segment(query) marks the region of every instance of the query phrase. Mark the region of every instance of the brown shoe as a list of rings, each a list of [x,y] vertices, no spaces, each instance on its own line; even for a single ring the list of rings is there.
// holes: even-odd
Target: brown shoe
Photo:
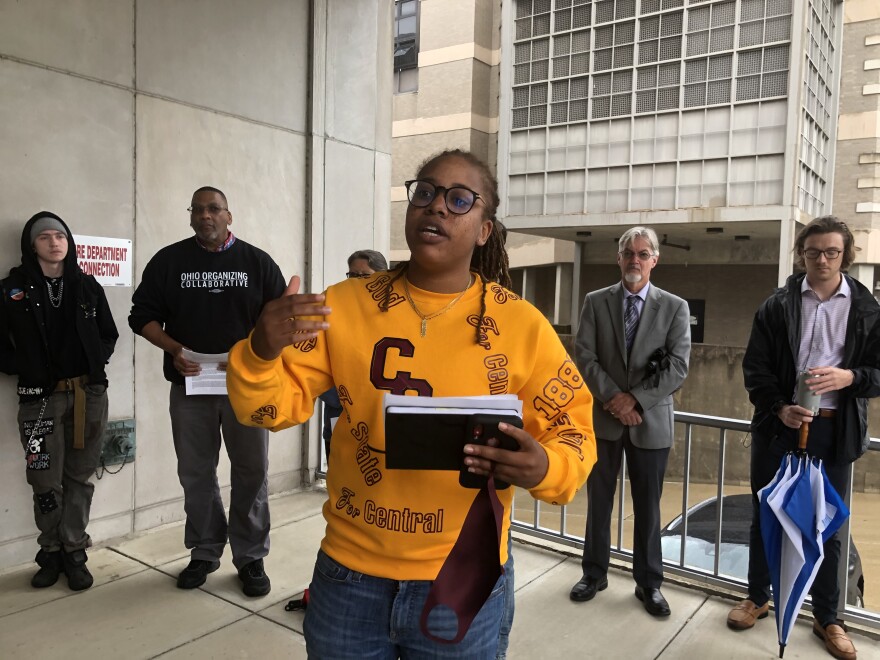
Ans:
[[[824,641],[826,648],[830,655],[841,660],[856,660],[857,656],[855,647],[842,626],[835,623],[830,624],[823,628],[818,621],[814,620],[813,627],[813,631],[815,635]]]
[[[751,600],[746,599],[742,601],[729,612],[727,620],[728,627],[734,630],[744,630],[752,628],[755,624],[757,619],[762,619],[768,617],[769,607],[769,602],[766,603],[759,607]]]

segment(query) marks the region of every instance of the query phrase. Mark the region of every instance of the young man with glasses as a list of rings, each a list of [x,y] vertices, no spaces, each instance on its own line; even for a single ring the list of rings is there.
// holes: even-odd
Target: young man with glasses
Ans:
[[[748,597],[730,611],[727,622],[733,630],[748,630],[769,613],[770,577],[761,534],[758,492],[772,480],[785,453],[797,447],[800,424],[809,423],[808,454],[823,460],[829,480],[843,498],[847,494],[851,464],[865,452],[869,438],[867,426],[867,399],[880,395],[880,307],[870,291],[844,273],[855,260],[854,238],[846,224],[832,215],[816,218],[799,232],[795,243],[796,265],[806,271],[789,276],[785,286],[775,291],[757,311],[743,362],[744,381],[755,410],[751,428],[751,482],[753,497],[753,514],[749,548]],[[856,659],[855,647],[836,618],[839,599],[838,566],[840,559],[840,541],[836,533],[824,546],[825,556],[811,590],[814,618],[813,632],[824,641],[827,651],[836,658]],[[811,372],[810,389],[821,396],[819,416],[813,417],[811,411],[794,403],[798,371]]]
[[[681,387],[687,375],[691,343],[688,303],[650,283],[650,276],[660,256],[656,233],[648,227],[635,227],[625,231],[619,240],[617,260],[623,281],[586,295],[576,342],[577,364],[593,397],[593,422],[596,434],[598,461],[588,480],[588,508],[583,561],[583,576],[570,591],[571,601],[589,601],[608,586],[607,573],[610,557],[610,521],[622,455],[626,455],[634,513],[633,577],[636,583],[635,594],[651,616],[670,616],[670,607],[659,590],[663,580],[659,506],[669,452],[674,440],[672,394]],[[652,374],[649,365],[661,349],[665,367]]]
[[[200,374],[200,365],[183,357],[183,348],[206,354],[226,353],[234,343],[250,334],[265,303],[278,297],[286,288],[280,269],[268,254],[234,236],[229,230],[233,218],[225,195],[217,188],[203,187],[194,192],[189,210],[193,236],[161,249],[148,263],[133,297],[129,324],[133,331],[164,351],[164,374],[169,383],[172,434],[178,461],[178,476],[184,491],[186,522],[184,545],[191,550],[191,562],[178,576],[177,587],[192,590],[205,582],[207,574],[216,570],[228,539],[243,590],[246,596],[263,596],[271,590],[262,560],[269,552],[268,465],[268,435],[265,430],[242,425],[236,419],[226,395],[186,395],[185,378]],[[231,465],[231,498],[228,524],[216,474],[222,432]]]

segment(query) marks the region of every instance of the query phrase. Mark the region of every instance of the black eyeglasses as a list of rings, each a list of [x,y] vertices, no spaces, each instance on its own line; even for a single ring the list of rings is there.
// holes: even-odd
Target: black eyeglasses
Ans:
[[[628,249],[622,251],[619,253],[625,260],[629,260],[636,256],[641,261],[647,261],[655,255],[652,252],[645,250],[638,252],[634,252]]]
[[[348,272],[346,274],[346,278],[366,278],[370,277],[371,273]]]
[[[460,186],[445,188],[423,180],[405,181],[409,201],[414,207],[423,208],[429,206],[438,194],[444,194],[445,203],[449,212],[458,215],[466,214],[472,209],[477,200],[483,198],[478,193],[468,188]]]
[[[223,211],[228,211],[228,208],[220,206],[216,204],[202,205],[196,205],[194,204],[186,210],[193,215],[198,215],[207,210],[210,215],[217,215]]]
[[[828,261],[831,261],[838,258],[841,254],[843,250],[836,248],[830,248],[823,250],[812,248],[803,249],[803,255],[808,259],[813,260],[818,259],[820,255],[824,255]]]

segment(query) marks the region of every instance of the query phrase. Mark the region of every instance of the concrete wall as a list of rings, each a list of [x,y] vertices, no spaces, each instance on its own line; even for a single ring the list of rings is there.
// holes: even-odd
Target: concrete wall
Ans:
[[[145,264],[161,246],[192,235],[186,210],[193,189],[210,184],[227,192],[236,235],[270,252],[286,277],[300,273],[311,291],[343,278],[346,256],[359,247],[388,251],[391,124],[391,3],[386,1],[304,0],[253,0],[248,3],[218,3],[207,0],[92,0],[23,2],[0,0],[0,197],[0,234],[4,239],[0,259],[3,271],[19,262],[19,237],[24,221],[39,209],[51,209],[66,219],[76,233],[133,239],[135,285]],[[177,481],[167,408],[168,386],[161,374],[161,352],[126,328],[132,288],[118,287],[106,291],[121,336],[109,367],[110,419],[136,419],[137,461],[96,482],[90,533],[96,542],[183,518],[182,493]],[[15,378],[0,378],[0,423],[8,431],[0,437],[0,499],[0,569],[30,559],[36,551],[30,487],[26,484],[16,425]],[[273,492],[301,487],[318,460],[307,452],[314,430],[304,426],[271,437],[270,487]],[[229,463],[222,457],[218,475],[225,494],[229,483]]]

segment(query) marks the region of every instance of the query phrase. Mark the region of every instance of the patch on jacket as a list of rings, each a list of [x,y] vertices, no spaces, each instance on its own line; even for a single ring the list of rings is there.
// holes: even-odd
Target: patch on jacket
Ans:
[[[43,394],[46,388],[40,387],[25,387],[19,386],[17,389],[17,394],[20,396],[38,396]]]
[[[10,300],[19,301],[25,298],[25,292],[22,290],[17,288],[13,288],[9,293]]]

